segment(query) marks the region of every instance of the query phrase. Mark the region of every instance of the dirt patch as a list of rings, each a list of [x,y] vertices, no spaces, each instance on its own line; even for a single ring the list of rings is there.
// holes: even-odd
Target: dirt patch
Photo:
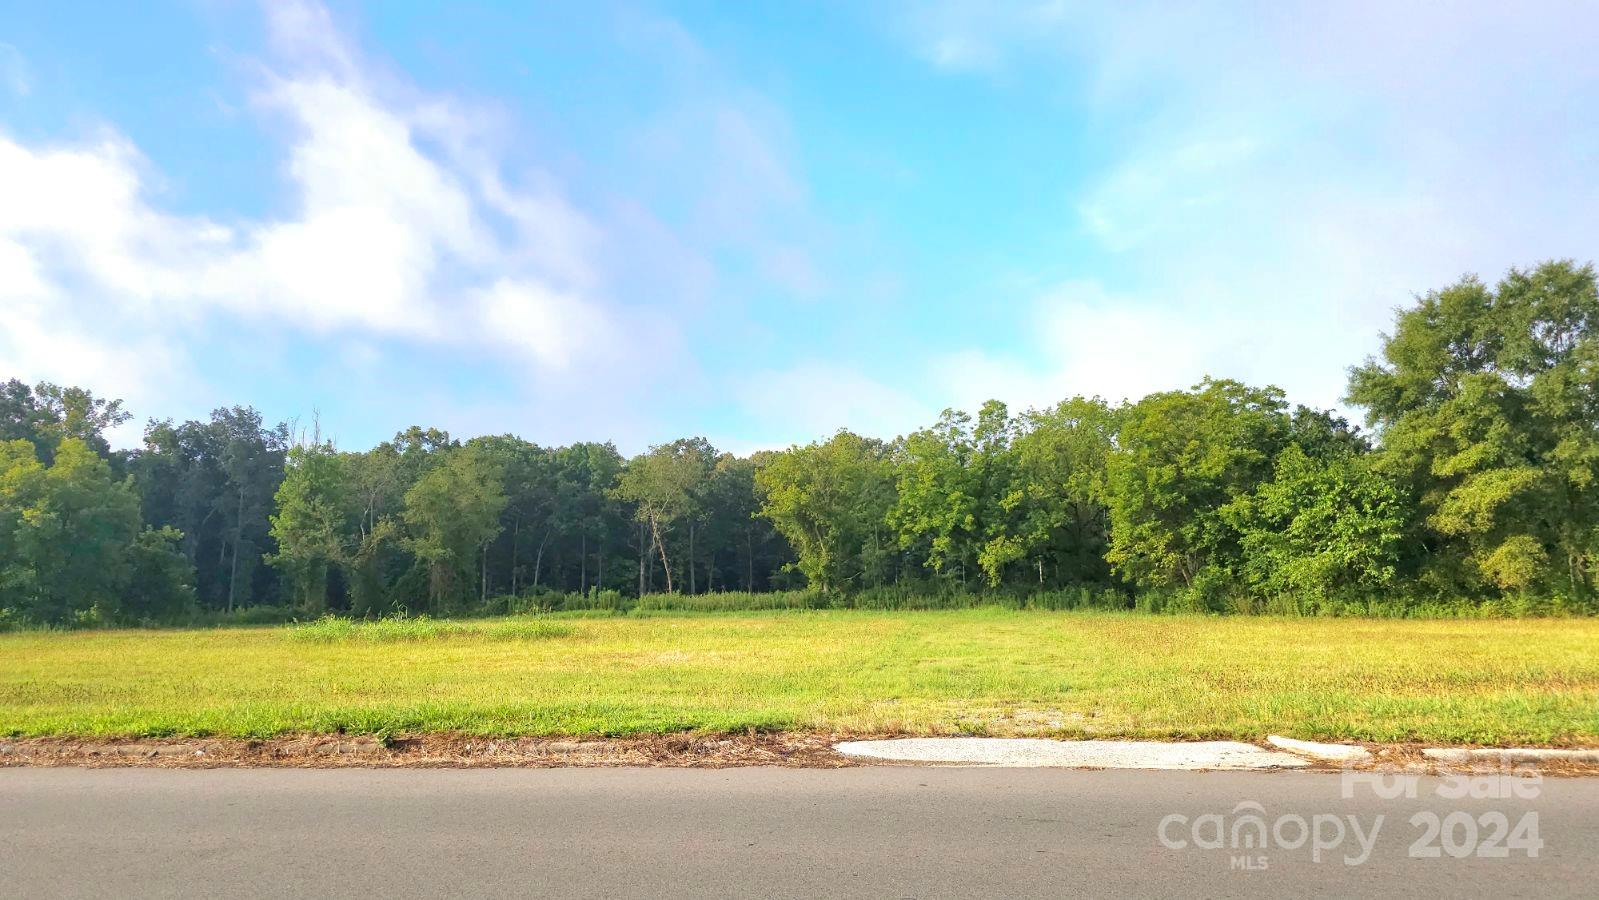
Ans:
[[[622,766],[718,768],[748,766],[831,768],[859,765],[831,748],[843,735],[802,733],[710,735],[651,735],[604,739],[500,738],[444,734],[401,736],[384,741],[371,736],[295,735],[267,739],[181,738],[127,740],[43,738],[0,740],[0,767],[31,766],[199,768],[239,767],[368,768],[431,767],[524,767],[533,768]]]
[[[833,745],[843,741],[905,737],[909,735],[783,732],[759,733],[646,735],[614,738],[500,738],[452,734],[403,735],[384,740],[368,735],[294,734],[268,739],[208,738],[79,739],[71,738],[0,739],[0,767],[141,767],[164,768],[292,767],[296,768],[643,767],[720,768],[758,766],[837,768],[867,765],[931,765],[927,762],[874,760],[837,753]],[[1423,745],[1364,744],[1373,756],[1351,767],[1362,770],[1431,775],[1506,773],[1506,768],[1488,763],[1449,765],[1422,756]],[[1545,776],[1599,776],[1599,764],[1550,760],[1513,770],[1534,770]],[[1339,764],[1313,760],[1299,771],[1338,771]]]
[[[1422,752],[1431,745],[1419,744],[1364,744],[1372,755],[1371,759],[1352,764],[1350,768],[1388,773],[1427,774],[1439,776],[1496,775],[1514,775],[1534,772],[1544,776],[1599,777],[1599,764],[1578,760],[1556,759],[1543,760],[1536,763],[1515,763],[1507,765],[1495,760],[1476,760],[1460,763],[1430,759]]]

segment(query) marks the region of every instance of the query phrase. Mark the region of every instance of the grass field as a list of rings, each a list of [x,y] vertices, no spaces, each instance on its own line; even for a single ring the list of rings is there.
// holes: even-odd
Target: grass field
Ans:
[[[1599,620],[1433,621],[1179,617],[1107,613],[1038,613],[988,609],[945,612],[830,611],[358,624],[334,621],[273,628],[165,631],[98,631],[0,634],[0,734],[24,736],[270,735],[297,731],[383,733],[447,731],[502,735],[610,735],[681,730],[817,729],[859,733],[954,733],[1257,739],[1271,732],[1313,738],[1474,743],[1578,744],[1599,742]]]

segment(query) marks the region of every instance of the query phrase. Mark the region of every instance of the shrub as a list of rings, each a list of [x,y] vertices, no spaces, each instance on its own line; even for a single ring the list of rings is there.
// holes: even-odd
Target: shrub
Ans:
[[[633,607],[639,611],[682,611],[705,612],[777,610],[782,609],[813,609],[827,606],[826,598],[820,592],[806,591],[759,593],[737,592],[720,592],[690,595],[676,594],[650,594],[640,598]]]
[[[375,643],[389,643],[432,640],[462,637],[496,640],[532,640],[570,636],[575,630],[569,625],[539,619],[517,618],[486,622],[472,622],[436,619],[424,615],[415,617],[394,616],[370,621],[359,621],[328,615],[310,622],[296,624],[286,634],[294,640],[318,643],[361,641]]]

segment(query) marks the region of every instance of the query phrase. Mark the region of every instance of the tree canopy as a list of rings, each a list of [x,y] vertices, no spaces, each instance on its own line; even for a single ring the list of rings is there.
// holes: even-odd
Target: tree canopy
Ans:
[[[1595,611],[1599,544],[1599,294],[1594,267],[1559,261],[1510,272],[1493,286],[1468,276],[1399,310],[1378,355],[1351,369],[1347,402],[1365,413],[1365,431],[1333,411],[1291,405],[1281,390],[1218,377],[1118,404],[1081,396],[1018,413],[993,400],[974,413],[948,409],[932,424],[890,441],[841,431],[824,440],[738,457],[697,436],[667,441],[629,458],[608,442],[546,447],[507,433],[459,440],[444,430],[413,425],[370,450],[343,449],[242,406],[218,408],[203,420],[147,422],[141,447],[115,451],[109,436],[130,420],[121,403],[75,387],[0,383],[0,625],[174,620],[272,607],[300,614],[528,610],[556,594],[601,607],[624,595],[809,588],[830,604],[875,592],[1091,592],[1113,605],[1217,611],[1331,611],[1464,605]]]

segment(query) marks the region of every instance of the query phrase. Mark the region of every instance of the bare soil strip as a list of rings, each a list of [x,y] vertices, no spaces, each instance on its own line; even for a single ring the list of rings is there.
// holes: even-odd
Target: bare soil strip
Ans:
[[[524,767],[535,768],[619,766],[719,768],[741,766],[772,766],[834,768],[858,764],[833,750],[831,745],[844,736],[816,733],[757,733],[714,735],[675,734],[596,739],[502,738],[440,734],[402,736],[383,740],[367,735],[302,735],[260,739],[214,738],[80,739],[56,738],[0,739],[0,766],[152,767],[165,768],[272,767],[332,768],[337,767]]]
[[[760,766],[800,768],[840,768],[867,765],[936,765],[940,763],[875,760],[841,754],[833,748],[840,741],[902,737],[907,735],[857,735],[821,732],[752,732],[748,733],[646,735],[611,738],[500,738],[452,734],[406,735],[383,739],[368,735],[307,734],[258,739],[181,737],[132,739],[38,738],[0,739],[0,767],[285,768],[541,768],[590,767],[722,768]],[[1438,774],[1497,770],[1493,764],[1452,764],[1423,756],[1424,745],[1365,745],[1372,755],[1351,768]],[[1530,767],[1545,775],[1599,776],[1599,763],[1548,759]],[[1340,763],[1309,758],[1301,771],[1338,771]]]

